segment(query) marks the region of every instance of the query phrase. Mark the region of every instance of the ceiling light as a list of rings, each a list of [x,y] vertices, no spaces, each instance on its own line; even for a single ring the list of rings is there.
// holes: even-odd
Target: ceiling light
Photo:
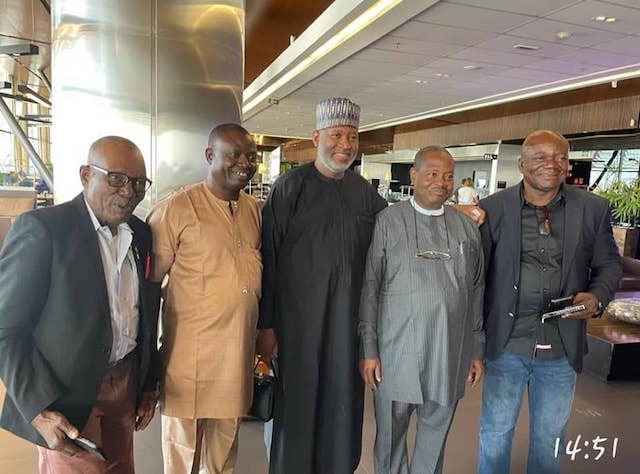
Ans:
[[[430,82],[426,80],[416,80],[415,82],[418,84],[427,84]]]
[[[617,21],[617,18],[613,17],[605,16],[601,15],[601,16],[592,17],[593,22],[594,21],[601,22],[612,23]]]
[[[596,16],[598,17],[593,17],[592,20],[596,21],[603,22],[605,21],[607,17],[605,16]]]
[[[606,23],[612,23],[617,21],[618,20],[614,17],[607,17],[605,20]]]
[[[0,55],[20,56],[29,55],[39,55],[39,48],[36,44],[30,43],[23,43],[19,44],[0,46]]]
[[[572,35],[572,33],[567,31],[560,31],[556,33],[556,38],[560,40],[564,40],[570,38]]]
[[[450,77],[448,73],[436,73],[436,76],[440,78],[446,78]]]
[[[540,47],[532,45],[518,44],[514,45],[513,44],[513,48],[516,49],[530,51],[535,51],[540,49]]]
[[[272,84],[243,106],[242,112],[245,115],[277,90],[322,58],[339,47],[350,38],[366,28],[375,21],[403,1],[401,0],[379,0],[340,31],[312,52],[294,67],[290,69],[279,79]]]
[[[34,101],[47,108],[51,108],[51,102],[45,97],[39,94],[27,86],[25,85],[18,85],[18,91],[25,97]]]
[[[482,69],[482,66],[474,65],[465,65],[463,68],[463,69],[468,70],[477,70]]]

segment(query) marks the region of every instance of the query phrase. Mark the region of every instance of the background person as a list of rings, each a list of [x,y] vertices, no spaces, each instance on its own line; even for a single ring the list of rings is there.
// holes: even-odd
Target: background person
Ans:
[[[479,200],[478,194],[473,185],[473,179],[469,177],[462,179],[462,186],[456,191],[457,197],[457,203],[460,205],[477,205]]]

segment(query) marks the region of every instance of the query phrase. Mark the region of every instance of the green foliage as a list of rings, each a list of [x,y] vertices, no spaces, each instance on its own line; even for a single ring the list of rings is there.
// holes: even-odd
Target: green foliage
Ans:
[[[596,189],[596,193],[609,201],[615,223],[636,226],[640,217],[640,180],[637,179],[629,183],[615,182],[606,189]]]

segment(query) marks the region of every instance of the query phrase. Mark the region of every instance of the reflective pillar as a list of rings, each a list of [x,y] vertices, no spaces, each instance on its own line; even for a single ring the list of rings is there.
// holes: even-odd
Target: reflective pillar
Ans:
[[[122,135],[136,142],[145,157],[148,173],[154,184],[137,213],[143,215],[151,204],[178,187],[201,180],[205,171],[204,151],[210,129],[221,122],[239,122],[242,98],[244,55],[244,0],[189,1],[169,0],[56,0],[52,5],[53,35],[52,62],[53,101],[52,154],[57,202],[69,200],[81,190],[77,169],[85,162],[89,144],[103,135]]]

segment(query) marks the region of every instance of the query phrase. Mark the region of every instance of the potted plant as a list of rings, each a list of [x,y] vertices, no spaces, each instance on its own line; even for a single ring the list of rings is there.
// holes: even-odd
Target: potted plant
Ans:
[[[596,193],[605,198],[609,201],[611,207],[614,226],[614,237],[622,255],[636,258],[638,239],[638,230],[637,226],[640,216],[640,180],[637,179],[628,183],[618,181],[613,183],[608,187],[604,189],[597,189]]]

